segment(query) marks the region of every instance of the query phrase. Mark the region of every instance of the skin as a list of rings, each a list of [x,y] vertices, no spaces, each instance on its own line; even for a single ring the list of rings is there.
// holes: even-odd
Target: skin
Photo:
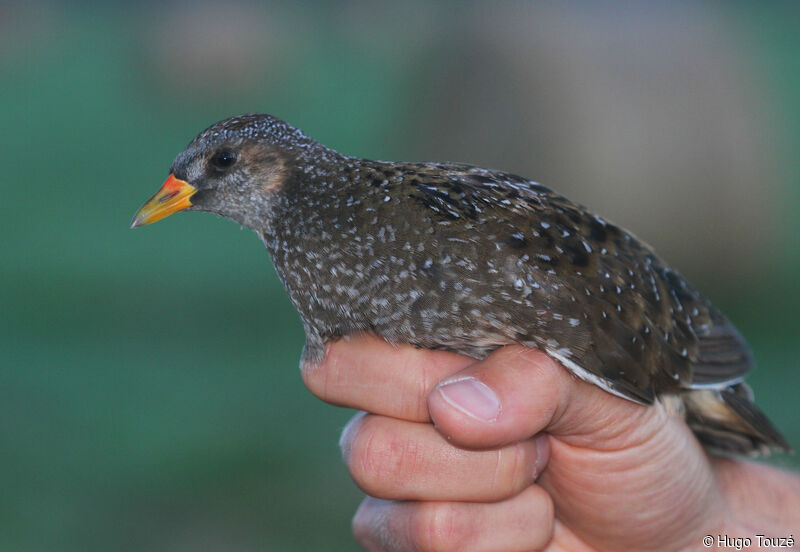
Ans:
[[[342,453],[353,479],[368,495],[352,520],[357,541],[368,551],[518,551],[705,550],[701,539],[706,535],[750,536],[758,534],[786,537],[800,533],[800,477],[763,465],[708,456],[681,419],[669,413],[661,403],[648,408],[614,396],[571,376],[561,365],[539,351],[518,346],[503,347],[480,362],[451,352],[422,350],[409,346],[392,346],[373,336],[345,338],[329,345],[321,363],[305,362],[302,367],[304,382],[315,395],[329,403],[363,410],[350,421],[341,438]],[[488,390],[496,395],[498,410],[491,409],[492,401],[477,401]]]

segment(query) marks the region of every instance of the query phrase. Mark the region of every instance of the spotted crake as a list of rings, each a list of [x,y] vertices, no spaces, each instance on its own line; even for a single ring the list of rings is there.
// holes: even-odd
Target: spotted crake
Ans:
[[[709,449],[723,453],[750,454],[791,448],[753,402],[752,393],[743,380],[754,364],[745,341],[732,324],[677,272],[665,264],[652,249],[625,230],[533,181],[511,174],[463,164],[379,162],[347,156],[326,147],[286,123],[268,115],[252,114],[226,119],[201,132],[173,162],[170,177],[159,192],[139,210],[131,226],[145,225],[182,209],[213,212],[253,229],[265,243],[276,269],[302,319],[306,334],[305,358],[320,360],[326,342],[351,333],[368,332],[392,342],[453,351],[481,359],[498,347],[515,343],[544,350],[574,375],[620,397],[644,404],[667,400]]]

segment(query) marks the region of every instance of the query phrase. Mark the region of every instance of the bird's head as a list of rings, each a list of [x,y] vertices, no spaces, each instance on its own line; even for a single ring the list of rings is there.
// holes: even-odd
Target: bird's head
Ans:
[[[286,183],[290,169],[290,162],[320,145],[297,129],[269,115],[249,114],[223,120],[200,133],[172,163],[169,176],[158,192],[141,207],[134,217],[131,227],[143,226],[157,221],[181,210],[196,210],[212,212],[253,228],[261,227],[268,216],[275,195]]]

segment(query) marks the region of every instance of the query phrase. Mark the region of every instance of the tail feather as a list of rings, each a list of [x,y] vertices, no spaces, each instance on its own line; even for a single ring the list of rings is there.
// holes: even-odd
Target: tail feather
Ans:
[[[697,437],[708,449],[715,453],[745,455],[768,455],[772,450],[793,453],[789,444],[762,412],[752,401],[752,392],[747,385],[742,383],[723,389],[701,389],[687,390],[682,394],[686,410],[686,421]]]

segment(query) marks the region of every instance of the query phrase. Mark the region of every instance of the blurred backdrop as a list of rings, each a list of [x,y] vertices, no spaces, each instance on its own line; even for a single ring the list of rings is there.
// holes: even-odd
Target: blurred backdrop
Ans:
[[[622,224],[650,243],[726,312],[750,340],[760,367],[751,378],[759,402],[798,449],[800,262],[800,8],[797,3],[613,3],[306,2],[260,3],[236,2],[50,3],[0,3],[0,466],[0,549],[7,551],[353,550],[348,522],[361,497],[341,463],[335,441],[351,413],[316,401],[302,386],[297,366],[304,333],[257,237],[230,222],[203,214],[181,214],[150,228],[128,230],[133,213],[163,182],[172,159],[196,133],[220,118],[261,110],[283,118],[330,146],[353,155],[394,160],[454,160],[505,169],[538,180]],[[771,461],[797,467],[797,457]]]

